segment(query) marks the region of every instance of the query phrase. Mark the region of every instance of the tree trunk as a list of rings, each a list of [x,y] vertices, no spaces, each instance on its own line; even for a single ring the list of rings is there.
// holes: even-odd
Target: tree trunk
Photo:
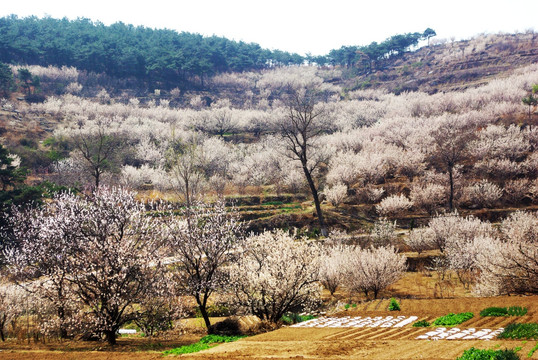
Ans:
[[[305,165],[303,165],[303,169],[313,196],[319,223],[320,227],[321,234],[324,238],[328,236],[328,230],[325,223],[320,203],[318,192],[314,182],[310,173]]]
[[[202,302],[202,300],[199,295],[200,294],[195,294],[195,298],[199,307],[202,317],[207,328],[209,331],[209,329],[211,325],[208,313],[207,312],[207,298],[206,296]]]
[[[453,209],[454,188],[453,173],[453,167],[451,166],[448,167],[449,177],[449,184],[450,188],[449,197],[449,211],[452,211]]]
[[[117,344],[116,339],[116,334],[115,330],[108,330],[104,332],[105,336],[105,340],[107,341],[109,345],[113,345],[112,346]]]
[[[211,325],[209,317],[207,311],[206,306],[199,305],[201,314],[205,324],[209,332],[209,329]]]
[[[60,334],[60,338],[65,339],[68,337],[67,330],[64,325],[65,317],[65,310],[63,306],[60,306],[57,311],[59,320],[60,320],[60,329],[59,327]]]
[[[98,190],[100,183],[100,173],[97,169],[94,174],[95,182],[95,190]]]

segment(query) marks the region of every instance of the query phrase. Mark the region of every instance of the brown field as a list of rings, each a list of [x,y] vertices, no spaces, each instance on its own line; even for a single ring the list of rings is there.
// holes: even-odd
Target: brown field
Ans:
[[[297,328],[287,327],[271,332],[255,336],[232,343],[224,344],[196,354],[182,355],[181,359],[455,359],[462,354],[464,350],[472,347],[481,348],[510,348],[521,347],[520,356],[525,360],[529,351],[536,345],[537,341],[477,340],[415,340],[418,336],[432,329],[416,328],[407,325],[401,328]],[[9,341],[0,345],[0,359],[20,360],[25,359],[65,360],[108,359],[162,359],[161,351],[197,341],[201,335],[184,335],[174,339],[158,339],[150,340],[132,337],[119,339],[119,345],[114,348],[98,343],[71,342],[29,345],[23,342]],[[475,317],[457,328],[496,329],[505,326],[511,322],[538,322],[538,296],[505,296],[488,298],[420,299],[401,299],[402,311],[396,315],[414,315],[430,321],[438,316],[453,312],[471,311],[475,313]],[[332,316],[386,316],[395,314],[386,310],[390,300],[385,299],[361,303],[354,310],[343,311]],[[489,317],[481,318],[478,314],[480,310],[490,306],[524,306],[528,308],[528,314],[522,317]],[[538,351],[532,358],[538,358]]]

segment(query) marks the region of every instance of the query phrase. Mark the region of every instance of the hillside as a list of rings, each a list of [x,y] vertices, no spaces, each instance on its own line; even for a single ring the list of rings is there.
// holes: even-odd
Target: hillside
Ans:
[[[514,34],[482,35],[469,40],[450,42],[425,46],[413,52],[407,52],[401,58],[372,74],[362,74],[344,81],[345,86],[352,89],[383,88],[391,92],[400,93],[404,91],[421,91],[429,93],[434,93],[440,91],[459,91],[471,87],[482,85],[495,78],[503,77],[513,69],[538,62],[538,36],[534,33]]]
[[[438,122],[462,118],[478,127],[472,139],[486,141],[479,129],[489,126],[496,129],[495,141],[523,142],[522,147],[515,150],[517,155],[507,155],[500,151],[478,154],[471,150],[459,166],[465,179],[456,193],[459,210],[497,221],[515,209],[524,208],[533,209],[536,205],[534,158],[536,115],[520,102],[536,82],[533,64],[538,62],[538,44],[533,33],[502,35],[483,35],[467,41],[432,44],[383,62],[383,66],[365,73],[364,68],[335,66],[327,67],[302,66],[282,67],[257,71],[218,74],[206,79],[205,89],[148,91],[127,79],[114,78],[67,67],[27,66],[32,75],[39,78],[39,87],[33,90],[40,99],[35,103],[26,103],[24,89],[3,101],[0,116],[0,131],[5,145],[21,157],[23,165],[32,170],[32,181],[46,179],[71,184],[51,168],[58,160],[67,161],[74,145],[64,140],[75,123],[91,125],[98,118],[111,120],[129,144],[117,158],[110,178],[144,191],[144,195],[178,199],[178,195],[165,183],[170,175],[165,169],[168,147],[179,128],[182,132],[180,143],[188,142],[193,130],[204,135],[196,140],[207,158],[201,166],[203,174],[203,192],[211,196],[224,194],[236,203],[252,230],[293,226],[309,231],[315,229],[317,220],[301,170],[277,149],[280,143],[270,137],[278,134],[278,123],[285,113],[285,100],[289,91],[302,87],[317,87],[326,109],[327,135],[322,140],[331,150],[330,156],[320,166],[316,181],[321,192],[342,181],[347,185],[347,196],[343,202],[334,207],[326,200],[323,205],[329,226],[350,231],[367,231],[378,218],[376,207],[383,198],[393,195],[416,196],[427,176],[437,175],[437,185],[446,186],[442,166],[435,159],[432,144],[411,156],[407,155],[418,143],[420,135],[417,127],[435,127]],[[404,227],[427,223],[431,214],[446,208],[436,194],[436,204],[419,205],[417,198],[411,211],[390,215]],[[492,203],[475,205],[468,192],[482,180],[493,181],[504,193]],[[345,161],[355,161],[345,166],[355,175],[342,178],[339,161]],[[514,125],[522,126],[522,133],[509,135]],[[378,152],[379,160],[374,160],[365,150]],[[11,67],[14,74],[25,67]],[[78,183],[91,180],[75,177]],[[371,141],[382,138],[380,146]],[[408,164],[397,159],[403,155]]]

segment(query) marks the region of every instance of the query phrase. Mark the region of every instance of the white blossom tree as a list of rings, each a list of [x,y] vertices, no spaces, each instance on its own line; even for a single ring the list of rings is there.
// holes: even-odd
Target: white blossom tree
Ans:
[[[277,323],[286,312],[303,310],[319,297],[321,288],[318,281],[319,272],[320,250],[316,244],[303,239],[297,239],[282,230],[267,232],[248,238],[241,249],[239,259],[230,269],[234,291],[238,303],[247,311],[255,315],[261,319]]]
[[[346,199],[347,195],[348,187],[344,184],[337,184],[331,187],[327,187],[323,192],[328,201],[334,206],[337,207]]]
[[[367,298],[370,292],[373,293],[374,299],[378,297],[379,292],[398,280],[402,276],[406,269],[406,260],[404,255],[398,253],[394,247],[388,246],[383,247],[364,249],[357,247],[348,251],[345,281],[348,288],[352,291],[362,291]]]
[[[479,284],[479,290],[488,295],[518,293],[538,293],[538,217],[536,213],[518,211],[512,214],[501,223],[501,236],[497,239],[491,241],[490,245],[491,251],[481,256],[480,267],[482,272]]]
[[[5,330],[6,325],[12,322],[23,313],[24,309],[23,304],[27,296],[26,295],[23,289],[12,283],[4,282],[0,282],[0,339],[4,342],[6,337]]]
[[[212,205],[199,202],[186,209],[183,217],[175,216],[169,219],[167,223],[169,234],[169,245],[177,272],[176,282],[183,292],[194,297],[208,329],[211,324],[207,310],[209,298],[218,290],[225,288],[229,282],[224,269],[235,257],[234,253],[242,241],[242,225],[239,220],[238,214],[234,211],[228,212],[223,201],[218,201]]]
[[[57,132],[61,136],[65,136],[72,142],[74,149],[71,155],[75,162],[79,163],[85,173],[89,174],[93,179],[93,186],[96,190],[101,185],[103,174],[118,170],[119,159],[124,142],[125,135],[119,125],[109,118],[101,117],[91,120],[83,116],[79,116],[76,123]]]
[[[401,194],[399,195],[392,195],[385,198],[376,206],[376,211],[383,216],[396,215],[410,209],[413,205],[413,202],[409,200],[406,196]]]
[[[56,196],[53,202],[30,214],[31,222],[19,216],[13,222],[22,245],[12,249],[8,258],[15,273],[31,279],[38,278],[38,294],[55,302],[59,317],[67,316],[61,312],[68,308],[73,312],[78,308],[91,323],[89,327],[98,334],[102,334],[110,344],[116,344],[116,333],[121,325],[137,317],[132,306],[154,289],[153,284],[163,270],[161,263],[161,249],[164,242],[164,234],[160,219],[146,215],[146,205],[135,201],[134,194],[120,188],[112,189],[102,188],[88,196],[63,193]]]
[[[433,139],[433,150],[431,153],[431,161],[435,164],[440,167],[440,169],[448,174],[449,179],[448,183],[449,187],[448,207],[451,212],[454,208],[455,176],[454,177],[455,168],[465,159],[469,156],[469,144],[474,136],[474,130],[472,125],[459,118],[446,117],[441,120],[436,128],[430,134]]]
[[[345,263],[347,247],[337,245],[329,248],[324,251],[325,253],[322,257],[320,265],[319,279],[323,286],[333,295],[341,284],[342,284],[345,278]]]
[[[204,159],[202,149],[198,144],[198,141],[195,137],[183,143],[178,144],[177,148],[173,148],[169,150],[168,159],[172,181],[172,185],[183,197],[188,208],[193,202],[202,191],[205,180],[205,175],[203,169]]]

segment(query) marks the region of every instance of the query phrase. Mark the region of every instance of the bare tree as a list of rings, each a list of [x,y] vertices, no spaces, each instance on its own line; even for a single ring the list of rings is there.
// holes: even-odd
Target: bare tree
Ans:
[[[228,212],[223,201],[219,201],[212,205],[197,203],[185,210],[184,217],[173,217],[167,221],[170,235],[170,245],[177,269],[177,285],[182,288],[184,292],[194,297],[198,305],[207,328],[211,325],[207,310],[209,297],[217,290],[227,286],[228,280],[223,268],[234,258],[233,251],[239,246],[242,240],[242,227],[237,213],[233,211]]]
[[[313,197],[322,236],[328,236],[328,230],[326,225],[321,207],[318,190],[318,186],[314,178],[315,172],[326,159],[315,155],[319,145],[317,142],[320,135],[328,132],[329,127],[324,116],[324,108],[318,104],[317,97],[318,93],[315,89],[303,88],[303,89],[291,92],[288,97],[287,102],[287,116],[280,123],[280,133],[284,140],[287,152],[292,159],[300,161],[306,179]]]

